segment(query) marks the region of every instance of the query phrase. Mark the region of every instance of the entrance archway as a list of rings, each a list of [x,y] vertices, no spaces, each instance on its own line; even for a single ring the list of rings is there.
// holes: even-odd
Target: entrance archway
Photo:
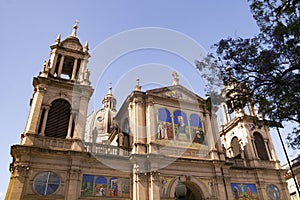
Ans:
[[[183,181],[185,182],[181,182],[185,185],[187,189],[186,200],[200,200],[205,199],[202,191],[200,187],[195,183],[191,181]]]
[[[181,183],[185,185],[187,190],[186,198],[184,199],[189,200],[198,200],[207,199],[210,197],[209,192],[207,186],[203,182],[196,178],[191,176],[192,177],[188,177],[182,176],[180,178],[181,179]],[[169,193],[171,198],[176,198],[175,195],[175,190],[177,183],[178,185],[179,177],[177,178],[175,178],[170,185]]]

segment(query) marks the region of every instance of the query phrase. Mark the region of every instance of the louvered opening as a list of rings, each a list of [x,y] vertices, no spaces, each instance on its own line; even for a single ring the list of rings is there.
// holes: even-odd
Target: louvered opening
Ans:
[[[52,102],[52,105],[49,111],[45,132],[45,136],[51,137],[62,138],[66,138],[67,134],[69,121],[71,108],[70,104],[65,100],[60,99]]]
[[[254,135],[254,139],[256,148],[258,155],[261,160],[269,160],[269,158],[266,148],[264,140],[260,133],[256,132],[252,135]]]

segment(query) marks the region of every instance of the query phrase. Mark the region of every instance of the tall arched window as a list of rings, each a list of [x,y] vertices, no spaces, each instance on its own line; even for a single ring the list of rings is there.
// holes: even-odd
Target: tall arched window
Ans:
[[[174,110],[174,123],[176,126],[175,125],[176,133],[177,135],[182,134],[186,134],[186,137],[188,137],[187,132],[188,134],[188,123],[187,116],[184,112],[180,110],[176,110],[175,112]]]
[[[191,114],[190,117],[190,125],[194,127],[202,128],[202,123],[200,117],[196,114]]]
[[[47,120],[45,131],[45,136],[51,137],[62,138],[66,138],[68,130],[70,116],[71,106],[67,101],[62,99],[57,99],[59,100],[54,100],[51,104],[51,108],[50,108]]]
[[[231,145],[233,157],[238,157],[242,156],[240,154],[240,145],[237,137],[233,137],[231,141]]]
[[[269,160],[269,158],[266,148],[263,137],[262,137],[260,133],[256,132],[252,135],[254,136],[254,141],[255,145],[258,155],[258,157],[262,160]]]
[[[126,118],[123,123],[123,133],[124,139],[123,144],[126,148],[130,148],[130,131],[129,122],[128,118]]]
[[[167,122],[171,123],[172,122],[170,113],[168,109],[164,108],[160,108],[158,111],[158,120],[160,121]]]
[[[168,109],[166,108],[160,108],[158,111],[158,116],[157,133],[157,139],[171,139],[173,138],[173,134],[172,121],[171,115]]]

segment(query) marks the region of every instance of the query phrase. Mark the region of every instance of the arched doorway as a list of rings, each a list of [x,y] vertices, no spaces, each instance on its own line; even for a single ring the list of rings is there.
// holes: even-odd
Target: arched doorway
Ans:
[[[195,183],[191,181],[183,181],[185,182],[181,182],[186,186],[187,189],[186,200],[200,200],[205,199],[202,191],[200,187]]]

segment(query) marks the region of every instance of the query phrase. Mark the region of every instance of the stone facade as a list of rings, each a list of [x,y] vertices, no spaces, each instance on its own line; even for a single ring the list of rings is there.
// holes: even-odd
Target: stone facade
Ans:
[[[19,144],[11,147],[12,162],[10,167],[11,178],[5,199],[66,199],[70,200],[85,199],[113,199],[154,200],[175,199],[175,189],[180,180],[187,188],[186,199],[216,199],[220,200],[231,199],[290,199],[284,176],[285,170],[281,169],[270,135],[268,126],[256,112],[253,106],[249,105],[249,113],[242,111],[235,111],[233,119],[228,115],[226,104],[220,107],[224,113],[224,120],[219,133],[217,122],[217,108],[211,105],[210,98],[204,99],[180,85],[177,73],[173,72],[173,84],[168,87],[142,91],[138,80],[135,88],[121,106],[117,113],[116,108],[116,100],[113,96],[111,88],[103,100],[103,107],[97,112],[87,115],[87,108],[93,89],[90,85],[87,64],[89,56],[87,43],[83,47],[76,35],[77,25],[75,25],[72,34],[60,42],[60,34],[51,48],[50,60],[45,62],[43,70],[33,81],[34,91],[27,123]]]
[[[285,178],[287,183],[289,192],[290,194],[291,200],[298,200],[300,199],[299,194],[299,190],[297,193],[297,188],[292,173],[288,164],[286,164],[282,166],[282,168],[288,170],[286,174],[285,173]],[[298,157],[290,161],[293,172],[295,176],[296,182],[298,183],[298,187],[299,189],[300,175],[300,156],[298,156]]]

